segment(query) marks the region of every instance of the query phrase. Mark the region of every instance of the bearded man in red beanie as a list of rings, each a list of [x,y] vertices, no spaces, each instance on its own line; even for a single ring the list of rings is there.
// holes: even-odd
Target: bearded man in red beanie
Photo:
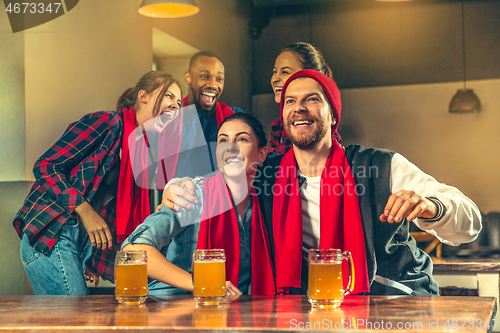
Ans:
[[[294,146],[284,155],[268,155],[265,163],[258,171],[254,184],[266,222],[274,256],[277,293],[305,294],[307,290],[307,251],[312,248],[335,248],[351,252],[354,262],[356,281],[353,294],[394,295],[439,295],[438,286],[432,277],[432,262],[429,256],[418,248],[409,231],[411,221],[446,244],[453,245],[473,241],[481,229],[481,215],[477,206],[457,189],[438,182],[397,153],[378,148],[366,149],[358,145],[342,146],[330,136],[337,129],[341,113],[340,93],[335,82],[317,71],[303,70],[291,76],[284,85],[281,102],[281,117],[287,134]],[[187,202],[176,199],[175,204],[185,207]]]
[[[356,144],[343,148],[330,134],[337,129],[341,111],[340,93],[334,81],[316,71],[303,70],[290,77],[283,89],[281,105],[281,117],[287,133],[293,144],[293,149],[283,156],[269,160],[269,166],[276,170],[262,170],[261,197],[267,218],[274,242],[277,292],[293,292],[293,288],[307,290],[306,266],[303,251],[312,248],[337,248],[350,251],[354,259],[356,276],[355,293],[430,295],[438,294],[438,286],[432,278],[432,263],[428,255],[416,247],[416,243],[409,233],[409,221],[414,221],[419,227],[436,236],[445,243],[455,244],[474,240],[481,229],[480,212],[473,202],[456,189],[442,184],[425,174],[399,154],[381,149],[366,149]],[[264,193],[273,182],[272,197]],[[266,179],[265,174],[276,174],[276,180]]]

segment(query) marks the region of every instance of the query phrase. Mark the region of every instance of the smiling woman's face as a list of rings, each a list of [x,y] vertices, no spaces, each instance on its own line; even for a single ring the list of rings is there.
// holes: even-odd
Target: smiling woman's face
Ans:
[[[151,103],[149,103],[148,108],[147,114],[150,119],[160,115],[180,108],[182,104],[181,90],[178,84],[172,83],[162,97],[158,95],[164,87],[160,87],[152,92],[150,95]],[[154,108],[158,102],[160,103],[159,110],[155,112]]]
[[[259,148],[258,139],[251,126],[242,120],[236,119],[224,123],[220,128],[218,133],[216,154],[217,158],[217,163],[222,173],[227,177],[241,176],[241,172],[245,171],[247,176],[254,175],[258,164],[263,159],[262,152],[264,148]]]
[[[170,121],[177,115],[182,103],[182,99],[180,87],[176,83],[172,83],[168,88],[164,95],[160,97],[160,93],[163,89],[163,87],[158,88],[149,94],[145,94],[142,100],[147,103],[141,103],[141,105],[145,105],[138,111],[138,117],[141,120],[146,132],[161,132]],[[156,103],[160,103],[157,112],[155,109]]]
[[[293,53],[289,51],[285,51],[280,54],[277,58],[273,70],[273,74],[271,79],[271,83],[275,96],[275,102],[280,104],[281,98],[281,92],[284,85],[287,79],[294,73],[303,69],[302,65],[298,59]]]

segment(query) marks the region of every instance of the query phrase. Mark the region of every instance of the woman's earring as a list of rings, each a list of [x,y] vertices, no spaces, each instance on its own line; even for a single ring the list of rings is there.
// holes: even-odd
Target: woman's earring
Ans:
[[[264,162],[260,161],[259,162],[258,166],[261,167],[262,167],[263,163]]]

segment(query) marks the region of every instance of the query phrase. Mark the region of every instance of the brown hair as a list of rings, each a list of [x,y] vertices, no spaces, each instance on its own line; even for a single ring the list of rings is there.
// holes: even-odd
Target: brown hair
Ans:
[[[281,53],[288,51],[293,53],[296,56],[303,67],[303,69],[311,69],[320,72],[326,76],[333,79],[332,72],[330,68],[325,61],[323,56],[321,52],[311,44],[303,42],[298,42],[289,45],[282,49]]]
[[[180,86],[177,80],[171,75],[161,71],[150,71],[141,77],[135,87],[128,88],[119,98],[116,105],[116,111],[121,111],[126,108],[136,108],[138,93],[142,90],[149,94],[161,87],[161,90],[155,103],[153,115],[157,116],[160,111],[161,100],[170,86],[174,83]]]
[[[260,121],[256,117],[249,113],[244,113],[238,112],[240,113],[235,113],[230,116],[225,118],[221,123],[217,132],[217,136],[220,129],[224,123],[234,120],[241,120],[243,121],[252,128],[258,140],[258,147],[261,148],[267,146],[267,139],[266,134]]]

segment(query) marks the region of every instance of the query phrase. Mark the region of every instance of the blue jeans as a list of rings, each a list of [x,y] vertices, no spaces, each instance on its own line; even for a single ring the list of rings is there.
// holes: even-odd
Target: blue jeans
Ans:
[[[27,235],[23,235],[21,243],[21,259],[34,293],[36,295],[89,295],[84,276],[86,260],[91,256],[92,251],[92,247],[88,239],[88,235],[83,225],[79,225],[72,221],[68,221],[68,223],[64,226],[59,239],[48,255],[46,255],[36,250],[29,244]]]

